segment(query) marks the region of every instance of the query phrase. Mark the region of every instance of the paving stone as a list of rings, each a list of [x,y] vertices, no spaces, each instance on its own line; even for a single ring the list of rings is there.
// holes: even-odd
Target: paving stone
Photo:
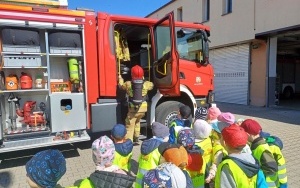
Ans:
[[[289,188],[300,188],[300,180],[299,176],[300,170],[300,152],[299,148],[300,142],[300,111],[280,108],[271,108],[257,107],[220,103],[218,103],[218,107],[224,112],[230,112],[236,115],[236,119],[241,118],[245,119],[248,118],[252,118],[258,121],[261,125],[264,131],[266,131],[278,136],[283,140],[284,146],[283,153],[286,159]],[[82,179],[90,175],[95,169],[90,148],[92,141],[87,142],[74,144],[70,145],[58,146],[54,147],[62,151],[67,161],[67,171],[66,173],[59,182],[59,187],[64,187],[73,185],[77,183]],[[12,152],[8,154],[0,154],[0,188],[29,188],[26,182],[26,176],[25,165],[31,156],[35,154],[38,150],[30,150],[23,154],[23,152]],[[137,161],[140,151],[140,145],[134,146],[132,164],[132,170],[135,174],[137,171]],[[40,150],[46,149],[48,148],[40,148]]]

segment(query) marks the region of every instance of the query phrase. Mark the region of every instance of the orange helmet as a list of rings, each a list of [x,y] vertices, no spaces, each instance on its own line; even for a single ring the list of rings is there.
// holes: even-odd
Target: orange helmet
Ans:
[[[143,79],[144,73],[143,68],[138,65],[134,65],[136,66],[132,67],[131,72],[131,76],[133,81],[134,80]]]

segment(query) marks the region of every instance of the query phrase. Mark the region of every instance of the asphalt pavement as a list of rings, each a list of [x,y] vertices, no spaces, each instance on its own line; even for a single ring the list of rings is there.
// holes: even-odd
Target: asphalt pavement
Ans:
[[[263,128],[263,130],[272,134],[278,136],[282,139],[284,144],[283,153],[285,157],[287,165],[288,184],[289,188],[300,188],[300,179],[299,175],[300,171],[300,110],[290,109],[279,107],[274,107],[270,108],[239,105],[231,104],[219,103],[217,104],[221,111],[235,113],[236,119],[241,118],[252,118],[258,121]],[[92,140],[104,134],[97,134],[93,136],[91,141],[52,147],[58,149],[63,152],[67,162],[67,172],[58,183],[60,184],[56,187],[64,187],[76,185],[84,178],[90,175],[95,169],[92,158],[91,146]],[[48,148],[37,148],[35,149],[0,154],[0,188],[29,188],[26,182],[26,177],[25,164],[35,153]],[[132,172],[134,175],[137,171],[137,160],[140,148],[138,145],[134,147],[132,163]]]

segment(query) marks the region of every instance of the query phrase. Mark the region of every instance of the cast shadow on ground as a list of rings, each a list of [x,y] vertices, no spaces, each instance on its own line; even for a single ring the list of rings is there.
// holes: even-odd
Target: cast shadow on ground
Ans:
[[[2,171],[4,172],[0,172],[0,187],[9,187],[11,183],[11,173],[6,171]],[[8,180],[6,181],[2,181],[3,179]]]
[[[64,144],[66,145],[51,146],[25,150],[19,151],[15,151],[11,152],[3,153],[0,154],[0,169],[4,169],[9,168],[21,166],[25,165],[31,158],[34,155],[40,151],[46,150],[49,149],[57,149],[62,152],[65,158],[66,158],[78,157],[79,155],[77,149],[78,148],[71,144]]]
[[[131,167],[130,172],[127,173],[132,176],[136,176],[138,169],[138,164],[135,160],[131,159]],[[84,180],[83,179],[80,179],[76,180],[73,184],[73,186],[75,186],[79,187],[80,183]],[[57,187],[55,188],[59,188],[61,187]]]
[[[281,107],[261,107],[246,105],[232,104],[226,103],[216,102],[217,105],[222,112],[230,112],[237,115],[244,116],[251,116],[259,118],[267,119],[275,121],[287,123],[292,124],[300,125],[300,110],[292,109]]]
[[[138,170],[138,167],[139,165],[137,161],[133,159],[132,158],[130,162],[131,164],[131,170],[130,168],[131,173],[132,175],[132,173],[136,175]]]

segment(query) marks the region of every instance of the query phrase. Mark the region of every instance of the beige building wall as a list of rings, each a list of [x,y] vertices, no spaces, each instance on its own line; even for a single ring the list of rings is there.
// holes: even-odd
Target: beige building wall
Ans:
[[[232,1],[232,12],[228,14],[223,14],[223,0],[210,0],[210,17],[208,21],[203,22],[203,4],[204,0],[173,0],[172,2],[151,14],[147,17],[160,18],[169,12],[174,11],[176,21],[178,17],[177,12],[178,9],[182,9],[182,17],[183,21],[195,22],[199,22],[210,26],[211,29],[210,44],[211,49],[238,44],[242,44],[248,42],[257,43],[256,36],[273,31],[297,27],[300,28],[300,0],[244,0]],[[251,84],[250,85],[250,104],[257,106],[265,106],[267,97],[266,89],[267,85],[266,80],[266,76],[268,49],[265,41],[259,41],[259,48],[251,49],[251,57],[250,61],[252,62],[250,73]]]
[[[298,0],[283,0],[285,1],[279,0],[254,0],[255,4],[255,32],[258,33],[262,33],[283,28],[286,28],[300,25],[300,1]]]
[[[267,59],[267,43],[264,41],[254,41],[251,46],[251,62],[250,73],[251,71],[250,78],[251,83],[250,86],[250,105],[259,106],[265,106],[266,104],[266,75],[267,63],[266,65]]]
[[[221,0],[215,1],[210,0],[210,17],[209,21],[203,23],[209,25],[211,29],[210,46],[212,48],[231,44],[244,42],[255,38],[254,27],[254,5],[253,1],[233,1],[233,7],[232,13],[223,15],[223,4]],[[174,11],[175,20],[178,16],[176,11],[180,8],[182,9],[182,13],[183,21],[194,22],[203,22],[203,16],[202,12],[203,6],[203,0],[174,0],[174,1],[150,15],[147,17],[154,18],[162,18],[165,14],[169,12]]]
[[[244,42],[255,38],[254,27],[254,18],[253,14],[254,10],[254,5],[253,1],[232,1],[233,5],[232,6],[232,13],[227,14],[222,16],[223,10],[223,5],[222,1],[214,1],[210,0],[210,8],[211,12],[209,21],[205,23],[211,27],[211,39],[210,37],[211,42],[210,46],[213,48],[218,46],[222,46],[231,44]]]
[[[159,19],[163,17],[168,13],[172,11],[174,11],[174,16],[176,21],[178,17],[179,16],[177,11],[178,9],[182,9],[182,15],[183,21],[188,22],[202,22],[202,0],[173,0],[171,3],[166,6],[161,8],[161,9],[154,13],[148,16],[150,18],[155,18]]]

